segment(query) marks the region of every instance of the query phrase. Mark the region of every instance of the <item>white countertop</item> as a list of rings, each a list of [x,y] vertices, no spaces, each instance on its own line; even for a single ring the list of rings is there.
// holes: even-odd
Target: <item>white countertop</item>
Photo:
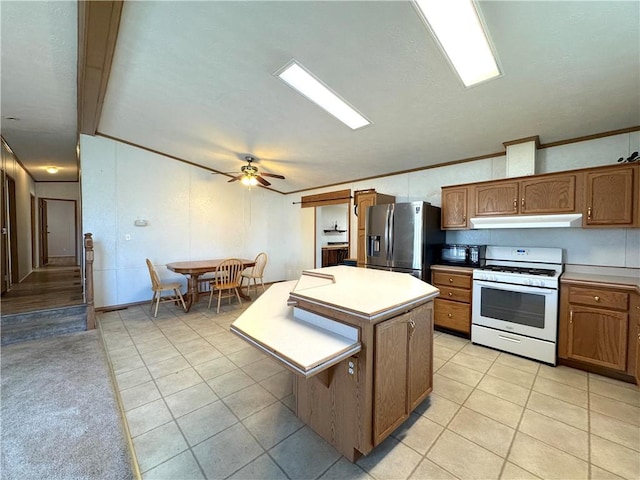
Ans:
[[[597,282],[615,285],[628,286],[635,286],[640,292],[640,269],[630,268],[593,266],[583,265],[572,265],[566,264],[564,273],[561,275],[560,280],[571,281]]]

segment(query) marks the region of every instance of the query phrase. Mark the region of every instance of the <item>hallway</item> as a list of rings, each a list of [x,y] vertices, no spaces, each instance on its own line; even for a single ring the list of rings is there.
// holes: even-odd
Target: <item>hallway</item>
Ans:
[[[6,315],[74,305],[79,305],[83,303],[83,293],[81,272],[79,266],[48,266],[35,269],[23,282],[12,285],[11,290],[2,295],[0,309],[1,315]]]

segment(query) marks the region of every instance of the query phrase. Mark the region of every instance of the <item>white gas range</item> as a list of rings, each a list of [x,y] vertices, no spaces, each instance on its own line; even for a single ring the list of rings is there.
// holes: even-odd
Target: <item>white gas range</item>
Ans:
[[[559,277],[563,272],[562,255],[562,248],[488,246],[486,250],[486,265],[473,270],[473,294],[471,340],[476,343],[555,365],[558,317],[558,303]]]

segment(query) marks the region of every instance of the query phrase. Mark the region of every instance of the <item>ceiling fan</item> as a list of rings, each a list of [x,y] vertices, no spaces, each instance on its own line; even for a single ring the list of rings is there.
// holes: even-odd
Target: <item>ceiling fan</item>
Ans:
[[[257,159],[249,154],[244,157],[248,164],[241,167],[241,173],[227,182],[232,182],[240,180],[242,183],[248,186],[253,186],[259,183],[264,186],[268,186],[272,184],[262,177],[269,177],[281,179],[285,179],[285,177],[281,175],[266,173],[258,174],[258,168],[251,163]]]

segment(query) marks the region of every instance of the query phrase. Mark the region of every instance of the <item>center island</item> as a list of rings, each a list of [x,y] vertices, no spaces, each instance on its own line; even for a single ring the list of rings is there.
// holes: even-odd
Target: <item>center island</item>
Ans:
[[[298,280],[274,284],[253,303],[230,327],[233,332],[295,373],[294,380],[296,415],[352,462],[371,451],[408,418],[410,414],[431,392],[433,382],[433,299],[439,295],[439,289],[408,274],[344,266],[305,270]]]

